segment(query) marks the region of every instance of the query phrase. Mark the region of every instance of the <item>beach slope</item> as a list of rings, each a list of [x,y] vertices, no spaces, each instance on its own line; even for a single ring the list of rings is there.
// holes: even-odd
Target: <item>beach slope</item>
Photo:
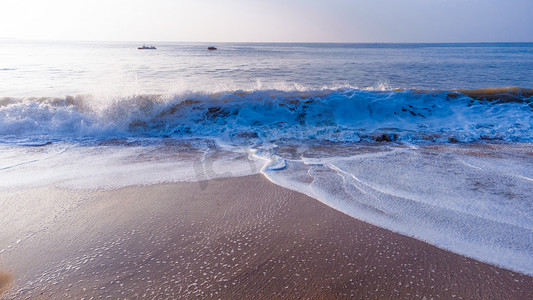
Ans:
[[[13,275],[13,283],[1,299],[30,298],[43,299],[107,297],[116,298],[233,298],[357,298],[374,299],[427,298],[524,299],[533,298],[533,277],[506,270],[445,251],[420,241],[382,229],[343,214],[305,195],[277,186],[259,174],[245,177],[212,180],[200,183],[179,183],[138,186],[105,191],[88,191],[59,189],[51,186],[2,193],[1,204],[20,203],[10,212],[26,219],[13,217],[8,225],[0,230],[6,238],[0,245],[0,269]],[[44,212],[55,217],[34,219],[28,211]],[[0,293],[7,283],[0,276]]]

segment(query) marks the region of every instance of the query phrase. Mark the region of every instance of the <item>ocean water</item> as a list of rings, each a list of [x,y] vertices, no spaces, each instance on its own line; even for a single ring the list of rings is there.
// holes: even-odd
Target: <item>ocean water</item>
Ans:
[[[217,44],[218,51],[206,51],[207,44],[191,43],[158,43],[156,52],[136,50],[140,43],[43,42],[3,40],[0,49],[0,89],[2,97],[62,97],[66,95],[89,94],[100,96],[128,96],[142,94],[165,94],[186,91],[206,92],[263,89],[268,90],[313,90],[327,88],[349,87],[360,89],[429,89],[433,90],[470,89],[516,86],[524,88],[533,88],[533,43],[469,44],[271,44],[245,43]]]
[[[206,51],[207,43],[156,43],[157,50],[137,50],[138,43],[43,42],[5,40],[0,48],[0,188],[7,190],[47,185],[78,189],[115,188],[131,185],[184,181],[222,180],[227,177],[262,173],[275,183],[311,196],[349,215],[452,251],[533,276],[533,43],[463,44],[286,44],[220,43],[217,51]],[[6,217],[14,207],[1,201]]]

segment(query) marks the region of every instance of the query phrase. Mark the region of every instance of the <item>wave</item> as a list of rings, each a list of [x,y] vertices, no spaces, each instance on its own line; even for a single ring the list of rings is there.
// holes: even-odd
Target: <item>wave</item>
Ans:
[[[0,98],[0,140],[6,142],[24,139],[48,140],[165,137],[219,137],[232,141],[255,142],[289,140],[315,140],[339,142],[373,141],[378,142],[468,142],[484,140],[503,141],[533,141],[533,90],[509,87],[491,89],[434,91],[412,90],[395,90],[381,91],[346,88],[334,90],[283,91],[279,90],[233,91],[213,93],[187,92],[165,95],[136,95],[111,99],[89,95],[80,95],[55,98]]]

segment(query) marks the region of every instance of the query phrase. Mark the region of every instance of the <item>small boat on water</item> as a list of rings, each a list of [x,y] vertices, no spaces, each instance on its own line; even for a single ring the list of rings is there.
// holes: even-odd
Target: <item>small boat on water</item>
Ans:
[[[213,46],[211,46],[206,49],[210,50],[217,50],[217,48]]]
[[[143,45],[142,47],[138,47],[139,50],[153,50],[158,49],[154,46],[150,45]]]

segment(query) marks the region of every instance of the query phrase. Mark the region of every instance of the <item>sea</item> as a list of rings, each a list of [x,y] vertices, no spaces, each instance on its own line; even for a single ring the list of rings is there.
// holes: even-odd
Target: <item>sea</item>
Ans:
[[[154,42],[155,50],[138,50],[144,42],[80,42],[1,40],[0,53],[0,188],[5,191],[47,186],[69,189],[114,189],[128,186],[187,181],[198,182],[202,188],[214,180],[261,173],[274,183],[310,196],[348,215],[450,251],[533,276],[533,43],[390,44],[294,43],[194,43]],[[16,207],[0,194],[0,223],[10,216],[10,207]],[[213,45],[219,50],[206,50]]]

